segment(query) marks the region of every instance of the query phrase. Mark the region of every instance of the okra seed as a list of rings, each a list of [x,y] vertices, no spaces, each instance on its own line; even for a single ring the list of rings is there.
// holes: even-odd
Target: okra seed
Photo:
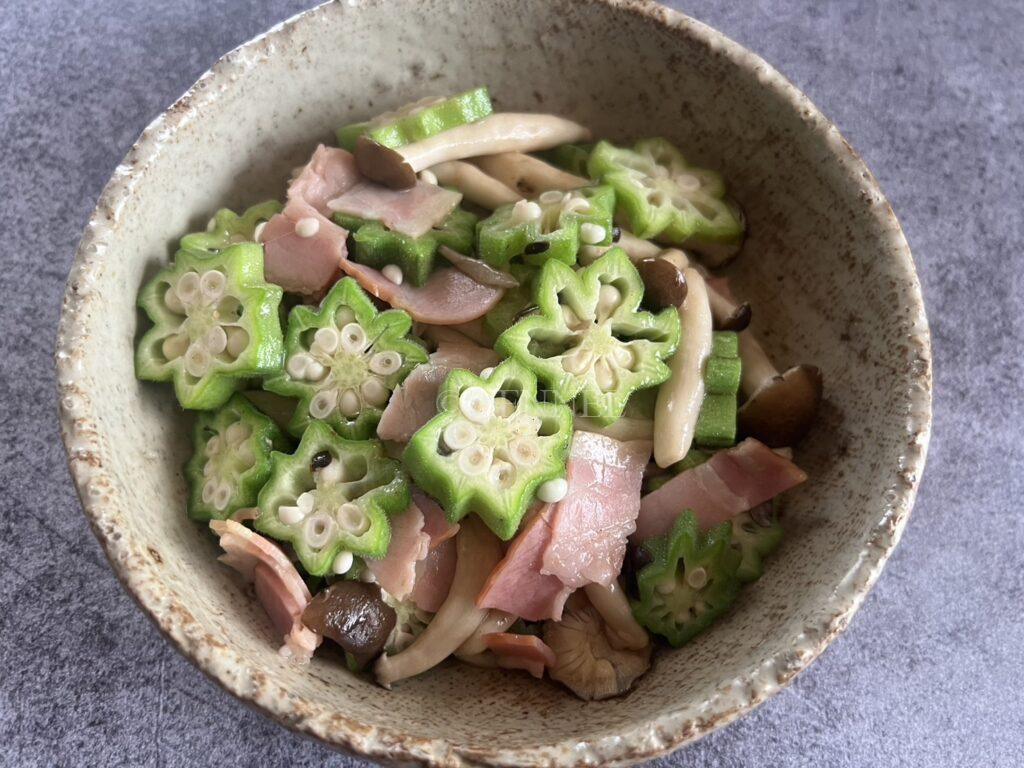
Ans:
[[[635,356],[632,350],[628,347],[620,345],[614,348],[611,354],[612,361],[618,366],[627,370],[631,370],[635,362]]]
[[[164,303],[166,307],[176,314],[185,315],[185,309],[177,293],[173,287],[169,287],[164,294]]]
[[[603,392],[609,392],[615,389],[618,378],[606,358],[603,357],[595,363],[593,371],[595,380],[599,389]]]
[[[278,518],[284,525],[293,526],[301,522],[305,517],[302,511],[296,506],[283,505],[278,508]]]
[[[515,419],[512,426],[513,432],[518,435],[523,435],[536,436],[539,432],[542,425],[541,419],[537,416],[532,414],[520,413]]]
[[[332,571],[338,575],[342,575],[348,572],[352,567],[354,560],[352,552],[347,551],[342,551],[337,554],[332,565]]]
[[[194,304],[199,295],[199,275],[193,271],[187,271],[179,279],[175,289],[179,298],[184,305]]]
[[[492,459],[492,453],[490,448],[479,444],[476,444],[457,452],[457,464],[461,471],[470,476],[475,476],[485,473],[490,466]]]
[[[368,517],[358,505],[354,503],[349,502],[341,505],[337,512],[338,523],[345,531],[353,535],[361,535],[369,529],[370,525]]]
[[[313,217],[307,217],[299,220],[295,226],[295,232],[299,237],[306,238],[310,238],[314,236],[319,232],[320,226],[319,220]]]
[[[215,435],[209,439],[206,444],[206,449],[207,455],[212,457],[221,451],[223,443],[222,439],[219,435]]]
[[[541,194],[538,199],[539,203],[546,205],[556,203],[560,203],[562,199],[562,192],[554,190],[549,190]]]
[[[419,179],[427,184],[438,185],[438,180],[435,174],[429,170],[425,170],[420,172]]]
[[[227,442],[232,445],[240,443],[248,438],[251,434],[251,429],[248,425],[241,421],[236,421],[229,425],[225,431],[224,435]]]
[[[322,379],[326,372],[325,367],[314,358],[307,363],[303,377],[310,381],[318,381]]]
[[[307,518],[304,528],[304,538],[309,546],[315,548],[319,548],[327,544],[331,537],[335,526],[334,520],[328,515],[322,512],[319,512]]]
[[[546,252],[550,248],[550,244],[545,241],[534,241],[525,246],[524,253],[530,255],[534,255]]]
[[[654,207],[661,207],[667,205],[670,201],[668,196],[662,190],[657,190],[648,195],[648,200]]]
[[[228,482],[223,482],[218,485],[213,500],[213,505],[217,510],[222,511],[227,508],[234,490]]]
[[[371,358],[369,364],[370,370],[378,375],[388,376],[398,371],[402,363],[402,358],[397,352],[391,351],[385,351],[374,354]]]
[[[326,418],[334,409],[337,403],[338,391],[333,389],[319,391],[310,401],[309,410],[311,416],[321,419]]]
[[[702,589],[708,583],[708,576],[706,570],[702,567],[697,567],[697,568],[690,570],[686,573],[686,582],[694,589]]]
[[[681,191],[690,193],[698,191],[701,185],[699,180],[695,175],[683,173],[678,175],[673,179]]]
[[[202,491],[202,499],[204,503],[209,504],[211,503],[216,493],[217,487],[216,481],[211,479],[204,483]]]
[[[586,222],[580,226],[580,238],[585,244],[595,245],[602,242],[606,237],[606,232],[605,228],[597,224],[590,222]]]
[[[359,324],[354,322],[350,322],[341,329],[341,348],[346,352],[353,354],[362,352],[366,345],[367,340],[365,332]]]
[[[248,345],[249,341],[249,337],[248,332],[241,328],[236,326],[228,326],[226,331],[227,335],[227,352],[233,358],[238,358],[244,351]]]
[[[260,242],[262,234],[267,222],[263,221],[257,224],[255,228],[254,227],[253,237],[256,242]]]
[[[204,463],[203,470],[203,477],[210,477],[214,471],[214,467],[213,462],[209,461]]]
[[[322,352],[326,354],[331,354],[335,352],[338,346],[340,340],[338,332],[334,327],[324,327],[317,330],[314,335],[314,339],[311,348]]]
[[[492,417],[494,409],[494,402],[488,392],[481,387],[473,386],[467,388],[460,394],[459,401],[460,410],[464,416],[473,422],[482,424],[487,422]]]
[[[477,431],[469,421],[457,420],[448,425],[444,430],[442,434],[442,438],[446,446],[452,451],[457,451],[467,447],[477,440],[478,435]]]
[[[565,305],[561,305],[562,316],[565,324],[570,328],[574,328],[581,323],[581,319],[571,307]]]
[[[255,464],[255,457],[252,446],[249,442],[244,442],[237,447],[235,455],[238,462],[246,469],[247,469]]]
[[[501,419],[505,419],[511,416],[515,411],[515,406],[509,399],[502,397],[498,397],[494,399],[493,412],[495,416]]]
[[[311,460],[311,469],[315,470],[325,468],[332,460],[332,454],[328,451],[320,451],[313,456]]]
[[[489,478],[494,485],[501,489],[507,489],[515,482],[515,471],[513,466],[508,462],[497,460],[492,464],[489,474]]]
[[[211,361],[209,352],[199,344],[193,343],[188,348],[184,356],[184,366],[186,371],[193,377],[200,378],[206,374],[209,368]]]
[[[564,499],[568,491],[568,482],[563,478],[558,478],[544,482],[540,485],[537,491],[537,498],[544,503],[556,503]]]
[[[362,395],[369,404],[376,407],[383,407],[387,402],[391,393],[386,386],[376,377],[372,377],[365,380],[360,387]]]
[[[316,480],[318,487],[328,487],[341,482],[344,476],[344,469],[341,461],[333,461],[326,466],[316,471]]]
[[[355,390],[350,388],[343,391],[339,398],[339,409],[343,415],[350,418],[358,415],[361,409],[360,399]]]
[[[382,267],[381,274],[388,280],[397,285],[401,285],[404,280],[404,275],[400,267],[394,264],[389,264]]]
[[[480,377],[486,379],[494,372],[494,367],[486,367],[480,371]]]
[[[203,337],[203,345],[211,354],[215,355],[219,354],[225,350],[227,345],[227,335],[224,329],[218,325],[210,329]]]
[[[599,317],[609,315],[618,307],[622,300],[621,292],[614,286],[609,284],[601,285],[598,300],[598,313]]]
[[[226,278],[223,272],[213,269],[203,273],[199,280],[199,290],[206,302],[212,304],[223,296],[226,288]]]
[[[575,349],[574,351],[564,356],[562,360],[562,369],[573,375],[581,375],[590,369],[593,358],[593,354],[587,350],[583,349]]]
[[[513,206],[512,213],[512,219],[514,223],[525,223],[531,221],[539,220],[542,216],[542,210],[536,202],[520,200]]]
[[[164,356],[168,360],[173,360],[179,358],[185,353],[189,346],[189,340],[187,335],[180,333],[168,336],[164,339],[161,346],[161,350]]]
[[[657,584],[656,589],[659,594],[666,595],[670,594],[675,590],[676,586],[675,579],[667,579]]]
[[[525,467],[535,464],[539,458],[539,452],[534,440],[523,437],[519,437],[512,440],[509,445],[509,456],[514,464]]]
[[[574,196],[567,199],[562,206],[562,213],[574,213],[585,214],[590,213],[592,207],[589,201],[580,196]]]
[[[582,265],[586,266],[592,263],[608,250],[604,246],[582,245],[579,252],[579,260]]]
[[[304,352],[299,352],[289,358],[286,367],[286,371],[290,377],[296,380],[302,380],[305,376],[306,369],[308,365],[312,360],[311,356]]]

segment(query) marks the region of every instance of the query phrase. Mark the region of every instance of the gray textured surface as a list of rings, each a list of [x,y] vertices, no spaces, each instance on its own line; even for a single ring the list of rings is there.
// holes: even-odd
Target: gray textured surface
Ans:
[[[1023,8],[1019,0],[983,0],[971,3],[912,0],[692,2],[673,3],[764,55],[832,117],[875,172],[903,223],[923,280],[935,345],[935,431],[921,495],[901,545],[849,630],[796,683],[751,715],[657,765],[1020,765],[1024,754],[1024,618],[1021,425],[1024,418],[1021,363],[1024,169]],[[57,433],[50,357],[64,280],[75,245],[100,189],[139,131],[223,52],[310,3],[295,0],[153,3],[103,0],[0,2],[0,206],[6,230],[0,255],[0,437],[5,475],[0,530],[0,765],[356,765],[272,724],[220,691],[167,645],[115,581],[77,506]]]

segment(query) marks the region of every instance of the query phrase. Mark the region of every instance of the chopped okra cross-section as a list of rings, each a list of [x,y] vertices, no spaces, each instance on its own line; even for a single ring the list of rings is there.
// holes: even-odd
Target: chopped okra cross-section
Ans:
[[[259,495],[258,504],[260,513],[255,522],[256,529],[273,538],[291,543],[305,570],[315,576],[347,571],[352,563],[352,555],[383,557],[390,541],[390,516],[406,510],[410,502],[409,485],[399,463],[388,458],[379,441],[354,441],[341,438],[324,422],[311,422],[293,455],[273,453],[271,477]]]
[[[372,436],[392,392],[415,365],[426,361],[427,354],[423,346],[408,335],[412,320],[404,311],[392,309],[380,313],[353,278],[342,278],[330,291],[317,309],[302,305],[292,308],[288,322],[284,371],[265,380],[266,390],[300,399],[288,429],[298,437],[313,419],[324,420],[345,438],[362,439]]]
[[[634,615],[641,625],[664,638],[673,646],[679,647],[703,631],[730,606],[739,592],[740,582],[737,572],[741,555],[731,544],[732,532],[730,522],[723,523],[706,533],[701,532],[693,511],[687,510],[678,519],[670,533],[645,541],[642,546],[653,560],[636,574],[639,598],[631,602]]]
[[[563,476],[572,429],[572,413],[567,406],[537,401],[537,379],[523,365],[508,359],[483,378],[462,369],[449,374],[439,394],[439,413],[412,436],[402,460],[418,486],[438,500],[453,522],[472,512],[477,513],[496,535],[507,540],[514,535],[526,510],[533,501],[536,490],[543,483]]]
[[[272,449],[283,450],[286,445],[285,437],[273,422],[257,410],[242,395],[236,394],[219,411],[202,413],[198,418],[193,433],[193,454],[186,466],[185,473],[190,485],[188,512],[191,518],[199,520],[225,519],[241,508],[255,506],[258,494],[270,474],[270,454]]]
[[[217,408],[225,403],[245,378],[273,373],[280,369],[283,352],[283,342],[278,311],[282,296],[282,288],[264,282],[262,248],[255,244],[236,244],[213,256],[203,256],[187,251],[179,251],[175,263],[159,272],[140,292],[138,303],[155,325],[140,339],[135,356],[136,375],[140,379],[154,381],[173,380],[179,402],[184,408],[205,410]]]
[[[727,198],[725,185],[720,175],[712,171],[691,166],[671,143],[663,139],[646,139],[636,143],[633,149],[619,148],[605,141],[597,143],[588,161],[591,175],[614,188],[619,215],[625,218],[634,234],[644,238],[655,238],[675,245],[690,245],[698,249],[702,244],[723,246],[738,245],[743,238],[744,222],[738,207]]]
[[[597,186],[568,191],[546,191],[533,201],[522,200],[502,206],[488,218],[478,224],[478,250],[481,259],[495,267],[504,268],[516,257],[529,264],[541,265],[550,260],[556,260],[568,265],[575,265],[581,245],[603,246],[611,244],[613,236],[612,218],[616,196],[609,186]]]
[[[280,202],[273,200],[269,200],[250,207],[241,216],[226,208],[218,210],[208,224],[206,231],[191,233],[183,237],[180,242],[180,249],[206,256],[216,254],[233,244],[245,242],[258,242],[258,228],[283,209]]]
[[[556,261],[547,262],[537,279],[535,293],[539,313],[525,317],[499,336],[494,349],[517,360],[534,372],[560,402],[569,403],[578,398],[577,411],[606,425],[620,417],[632,392],[664,382],[671,372],[663,361],[676,351],[680,334],[678,312],[668,308],[657,314],[638,310],[643,294],[643,283],[634,265],[620,248],[613,248],[591,265],[578,271]]]

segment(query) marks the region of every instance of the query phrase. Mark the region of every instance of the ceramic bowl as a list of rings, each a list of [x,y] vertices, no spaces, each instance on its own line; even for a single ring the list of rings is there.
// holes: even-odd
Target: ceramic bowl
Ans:
[[[278,26],[227,55],[143,133],[105,189],[81,241],[68,282],[57,352],[63,435],[82,504],[120,580],[181,652],[230,692],[288,727],[376,760],[452,766],[489,764],[543,766],[624,764],[664,753],[721,726],[760,703],[804,669],[847,624],[882,569],[910,513],[925,457],[930,421],[930,349],[918,278],[900,227],[871,174],[839,133],[809,100],[764,61],[701,23],[653,4],[607,0],[349,0],[319,7]],[[661,134],[679,143],[693,162],[722,170],[747,213],[750,238],[730,272],[737,292],[755,306],[754,328],[780,366],[812,361],[824,371],[827,393],[823,417],[796,456],[811,478],[785,505],[786,541],[759,582],[743,591],[734,611],[679,652],[658,654],[650,672],[626,698],[589,704],[524,675],[447,665],[388,692],[326,659],[301,669],[279,658],[267,618],[216,557],[215,541],[184,515],[187,425],[169,387],[141,384],[133,377],[132,350],[138,327],[135,294],[182,233],[202,227],[213,210],[282,195],[288,175],[335,127],[424,96],[459,91],[478,84],[488,84],[500,109],[551,111],[571,116],[613,140]]]

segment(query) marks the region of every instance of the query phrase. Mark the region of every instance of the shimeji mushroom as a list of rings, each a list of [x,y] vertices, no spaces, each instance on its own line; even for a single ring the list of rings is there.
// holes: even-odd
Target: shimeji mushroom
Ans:
[[[361,667],[379,655],[396,624],[396,612],[383,601],[379,585],[350,580],[336,582],[314,596],[302,613],[302,623],[320,635],[329,638],[343,648],[347,656],[357,667]]]
[[[770,447],[779,448],[794,445],[804,436],[812,423],[822,398],[823,382],[821,372],[817,367],[802,364],[792,367],[780,374],[750,332],[746,331],[739,335],[739,348],[742,365],[741,389],[747,399],[738,412],[738,425],[742,434],[756,437]]]
[[[436,179],[438,184],[453,187],[464,195],[465,199],[486,209],[493,210],[505,204],[517,202],[521,197],[517,192],[485,173],[478,167],[467,162],[455,160],[437,164],[429,169]]]
[[[523,197],[532,198],[546,191],[564,191],[592,185],[590,180],[564,171],[539,159],[520,152],[507,152],[477,158],[473,161],[480,169],[506,186],[516,191]]]
[[[501,113],[491,115],[479,121],[450,129],[434,136],[396,149],[390,149],[362,135],[356,142],[355,157],[359,170],[370,179],[397,189],[406,189],[414,186],[419,172],[444,162],[507,152],[526,152],[549,148],[565,143],[589,140],[590,131],[577,123],[554,115],[519,113]]]
[[[607,636],[613,647],[620,649],[641,650],[649,644],[649,638],[647,633],[634,617],[627,597],[617,581],[613,581],[608,587],[595,583],[587,584],[584,589],[588,598],[605,623]]]

